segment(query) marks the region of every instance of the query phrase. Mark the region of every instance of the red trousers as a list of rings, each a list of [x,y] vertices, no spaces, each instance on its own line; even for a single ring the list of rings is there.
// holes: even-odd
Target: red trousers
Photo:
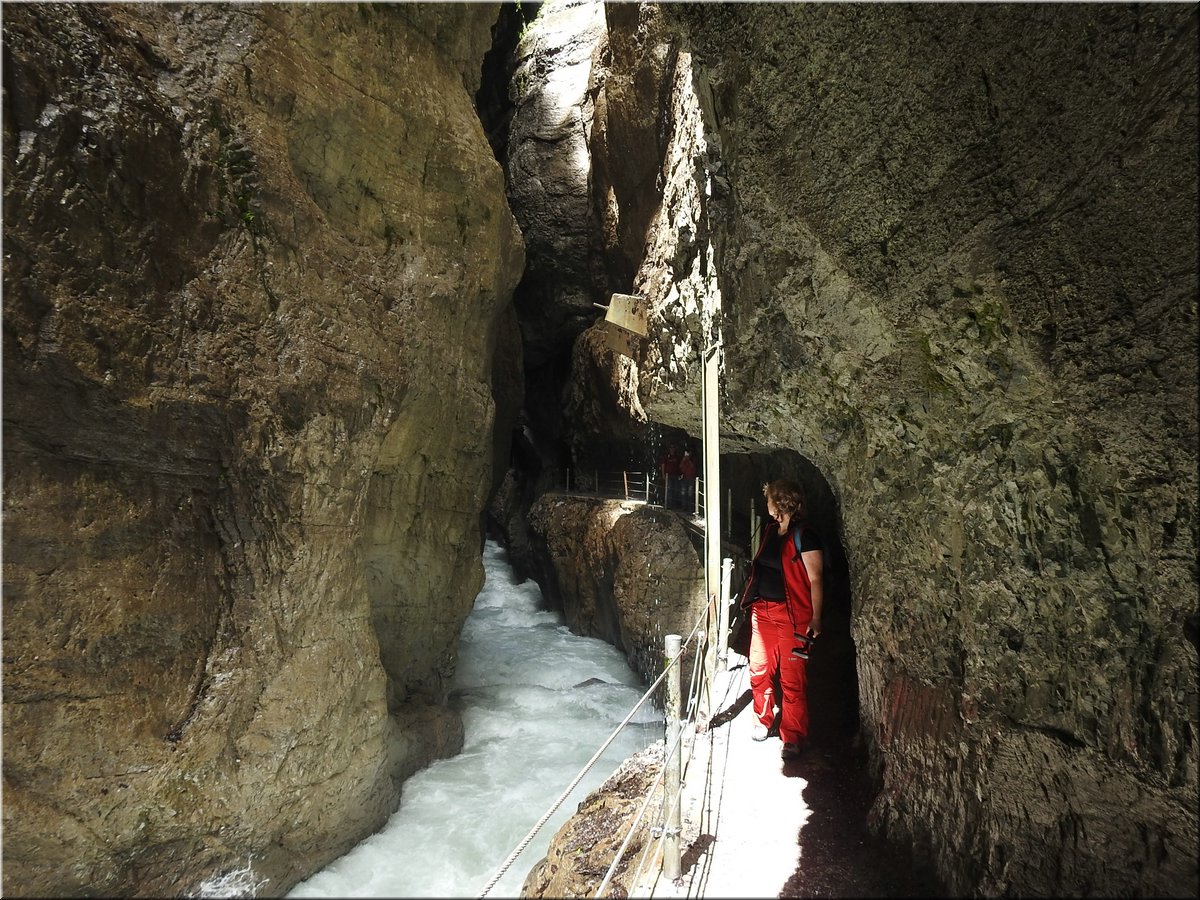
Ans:
[[[807,739],[809,720],[806,690],[806,661],[791,656],[791,650],[796,644],[793,627],[785,603],[757,600],[751,606],[752,633],[748,666],[754,703],[754,712],[760,723],[770,729],[775,719],[774,707],[777,701],[781,709],[779,735],[784,743],[799,743]],[[777,679],[782,697],[775,697]]]

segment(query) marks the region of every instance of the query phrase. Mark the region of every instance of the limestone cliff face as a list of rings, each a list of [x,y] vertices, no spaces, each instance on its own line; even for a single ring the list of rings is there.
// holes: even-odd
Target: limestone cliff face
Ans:
[[[640,412],[632,369],[614,367],[603,333],[589,328],[604,315],[593,304],[607,305],[612,292],[631,292],[654,221],[662,218],[664,156],[675,129],[670,96],[679,73],[677,45],[671,41],[655,4],[606,4],[591,0],[548,0],[525,28],[514,52],[515,73],[508,91],[514,107],[505,159],[510,201],[527,241],[529,264],[516,296],[529,373],[526,412],[542,445],[560,440],[574,462],[587,455],[592,463],[644,440],[646,416]],[[583,357],[571,348],[580,339],[589,345]],[[604,362],[594,366],[588,355],[599,355]]]
[[[523,262],[522,243],[505,201],[503,180],[470,101],[497,5],[9,5],[4,11],[4,893],[180,896],[221,875],[277,895],[375,829],[394,808],[401,779],[432,758],[455,750],[461,727],[441,706],[462,622],[482,581],[480,515],[492,474],[492,351]]]
[[[528,246],[528,266],[517,294],[517,305],[522,321],[526,362],[535,366],[561,354],[564,343],[567,347],[580,329],[580,321],[592,321],[597,315],[591,304],[604,282],[597,282],[597,267],[600,263],[595,211],[589,189],[590,175],[589,145],[594,113],[592,98],[593,55],[604,32],[603,5],[587,0],[555,0],[541,5],[535,25],[525,30],[515,52],[516,70],[508,89],[514,105],[505,161],[512,206]]]
[[[651,334],[634,361],[613,355],[593,333],[576,343],[568,426],[586,439],[648,422],[699,433],[698,349],[722,338],[722,449],[796,452],[815,465],[836,494],[850,573],[862,723],[883,787],[872,814],[887,835],[914,846],[953,894],[1189,894],[1195,890],[1197,827],[1197,324],[1197,11],[1182,6],[989,6],[668,4],[661,13],[678,34],[678,63],[640,90],[593,95],[596,182],[621,168],[614,157],[648,153],[651,132],[610,128],[656,103],[669,134],[655,180],[658,209],[624,218],[616,188],[602,220],[648,223],[632,287],[653,305]],[[621,46],[663,47],[652,20],[609,19],[607,71],[594,75],[597,86],[635,84],[638,63]]]

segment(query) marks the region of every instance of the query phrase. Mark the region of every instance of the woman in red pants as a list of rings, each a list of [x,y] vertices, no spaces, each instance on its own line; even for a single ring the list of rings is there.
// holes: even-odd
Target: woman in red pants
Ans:
[[[807,523],[807,510],[802,486],[783,478],[764,485],[768,513],[773,520],[766,527],[739,605],[750,614],[752,628],[749,661],[749,672],[757,721],[752,738],[764,741],[776,724],[776,702],[780,708],[777,732],[783,742],[782,759],[798,758],[808,735],[808,713],[806,689],[807,646],[820,634],[823,596],[823,544],[819,535]],[[776,680],[782,695],[775,697]]]

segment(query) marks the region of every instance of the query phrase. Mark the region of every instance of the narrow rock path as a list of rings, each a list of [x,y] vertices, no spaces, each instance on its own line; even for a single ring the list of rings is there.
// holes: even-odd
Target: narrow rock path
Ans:
[[[731,652],[729,670],[715,674],[713,689],[713,720],[709,730],[692,735],[690,748],[685,752],[681,876],[675,883],[662,877],[657,861],[630,890],[629,896],[670,898],[873,897],[945,897],[930,878],[916,873],[907,856],[867,830],[866,823],[874,793],[863,749],[856,739],[859,731],[856,669],[850,627],[849,599],[843,573],[837,590],[826,593],[825,630],[809,662],[810,744],[799,760],[782,762],[777,736],[760,743],[751,739],[753,723],[746,658]],[[703,537],[703,520],[676,510],[685,525]]]
[[[681,878],[673,883],[654,873],[630,895],[665,898],[866,897],[938,896],[930,884],[917,884],[907,860],[897,850],[867,832],[865,823],[873,792],[862,759],[849,738],[838,732],[822,734],[814,727],[813,740],[800,760],[782,762],[778,737],[754,743],[748,677],[744,664],[716,676],[714,727],[695,736],[684,779]]]

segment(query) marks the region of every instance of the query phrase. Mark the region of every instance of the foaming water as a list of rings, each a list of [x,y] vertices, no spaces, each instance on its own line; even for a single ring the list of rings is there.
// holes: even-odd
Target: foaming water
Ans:
[[[643,695],[645,689],[620,652],[601,640],[572,635],[559,614],[545,610],[535,582],[516,583],[503,547],[489,540],[484,551],[485,583],[465,624],[450,702],[464,717],[465,743],[460,755],[434,763],[405,782],[399,809],[380,831],[292,890],[288,897],[476,897],[515,848]],[[590,791],[599,786],[627,757],[662,738],[662,716],[648,701],[489,893],[490,897],[518,897],[528,870],[544,855],[552,835]]]

